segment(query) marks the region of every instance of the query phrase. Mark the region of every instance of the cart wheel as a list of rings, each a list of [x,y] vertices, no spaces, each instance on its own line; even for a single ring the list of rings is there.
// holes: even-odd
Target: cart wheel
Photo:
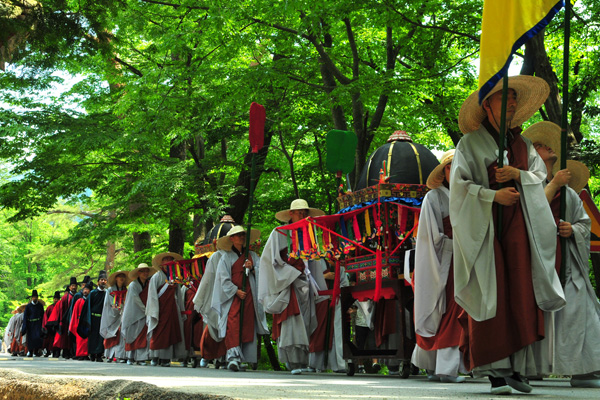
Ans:
[[[403,379],[407,379],[410,375],[412,369],[411,367],[411,363],[409,362],[402,362],[401,369],[400,377]]]
[[[258,366],[258,363],[252,363],[251,366],[252,370],[257,370]]]
[[[349,362],[347,366],[347,370],[346,372],[347,376],[354,376],[355,372],[355,364],[351,362]]]

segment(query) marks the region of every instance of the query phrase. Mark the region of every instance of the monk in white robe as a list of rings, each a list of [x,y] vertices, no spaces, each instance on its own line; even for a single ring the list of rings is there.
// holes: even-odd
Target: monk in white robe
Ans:
[[[555,312],[551,320],[553,332],[551,340],[545,340],[538,359],[542,364],[540,374],[571,375],[571,386],[600,388],[600,306],[589,277],[589,263],[591,221],[577,193],[581,191],[589,179],[589,171],[585,165],[577,161],[567,160],[567,169],[553,172],[560,163],[560,142],[561,128],[552,122],[544,121],[531,126],[522,134],[530,139],[546,166],[548,183],[544,189],[558,228],[556,270],[561,271],[562,254],[566,251],[564,292],[567,303],[565,308]],[[567,185],[566,190],[566,212],[564,220],[560,220],[561,187]],[[562,248],[560,237],[565,238],[566,248]]]
[[[219,317],[218,332],[218,338],[224,341],[227,351],[226,358],[228,370],[240,371],[242,362],[253,364],[258,362],[257,347],[257,334],[264,335],[269,333],[265,315],[261,305],[257,301],[257,286],[256,281],[259,275],[260,258],[252,251],[248,252],[248,257],[244,256],[244,245],[246,241],[246,232],[242,226],[235,226],[228,232],[226,236],[218,240],[218,248],[231,249],[223,252],[217,268],[213,293],[212,306]],[[252,230],[250,242],[257,240],[260,236],[260,231]],[[243,287],[244,274],[246,283]]]
[[[219,338],[218,329],[219,316],[215,309],[211,308],[217,267],[223,254],[223,250],[218,250],[211,255],[206,264],[204,273],[201,280],[196,294],[193,299],[195,310],[201,314],[204,325],[200,346],[200,350],[202,357],[200,363],[200,367],[207,367],[210,360],[215,360],[215,366],[219,367],[221,362],[225,363],[226,348],[224,342]]]
[[[115,271],[108,278],[108,288],[105,296],[100,326],[100,333],[104,340],[104,357],[109,361],[115,359],[123,363],[127,360],[124,337],[121,333],[121,327],[123,308],[127,294],[127,286],[129,283],[128,275],[129,271]]]
[[[273,327],[272,338],[277,341],[279,361],[286,364],[293,374],[301,374],[302,370],[307,368],[309,360],[309,338],[317,327],[318,323],[315,311],[314,290],[311,296],[310,284],[315,284],[310,272],[310,264],[316,261],[305,261],[289,257],[286,236],[274,229],[270,235],[262,254],[260,262],[261,273],[259,277],[258,292],[258,300],[264,307],[265,312],[273,314]],[[290,209],[280,211],[275,215],[278,220],[285,223],[296,222],[308,216],[324,215],[323,211],[308,207],[306,200],[298,199],[292,202]]]
[[[146,307],[148,295],[149,281],[149,277],[157,271],[152,269],[145,263],[140,263],[136,269],[130,271],[129,276],[131,280],[128,290],[123,309],[121,328],[121,333],[124,339],[127,362],[130,366],[136,363],[139,365],[150,359],[149,354],[149,348],[148,331],[146,321]]]
[[[529,393],[532,388],[521,379],[521,375],[533,375],[537,373],[531,345],[545,337],[543,311],[556,311],[565,305],[564,295],[554,268],[555,250],[555,225],[541,185],[546,177],[545,167],[529,140],[520,136],[520,128],[510,129],[506,137],[506,151],[503,158],[505,166],[497,169],[498,137],[502,94],[500,82],[479,107],[477,91],[463,103],[459,117],[459,125],[465,134],[458,144],[452,164],[450,184],[450,216],[453,232],[455,300],[469,315],[464,321],[464,339],[461,348],[465,355],[465,366],[473,371],[474,376],[489,376],[492,394],[511,393],[511,388]],[[526,76],[509,77],[507,113],[507,127],[518,126],[529,118],[544,102],[549,92],[548,86],[542,79]],[[497,236],[497,207],[502,204],[501,237]]]
[[[170,361],[185,358],[187,354],[185,348],[184,341],[183,322],[185,307],[178,285],[167,281],[164,264],[171,261],[183,259],[180,255],[175,253],[161,253],[154,257],[152,263],[157,271],[150,279],[146,309],[146,317],[150,342],[150,354],[152,361],[152,365],[159,365],[165,367],[170,367]]]
[[[458,317],[462,310],[454,301],[454,280],[452,264],[452,229],[449,218],[449,181],[451,162],[454,155],[454,149],[443,154],[440,164],[432,171],[427,180],[427,185],[431,190],[426,195],[422,203],[415,252],[414,291],[414,305],[416,344],[412,357],[412,363],[421,369],[426,369],[430,380],[451,383],[463,382],[466,378],[457,376],[459,372],[466,372],[461,366],[461,356],[459,348],[461,328]]]

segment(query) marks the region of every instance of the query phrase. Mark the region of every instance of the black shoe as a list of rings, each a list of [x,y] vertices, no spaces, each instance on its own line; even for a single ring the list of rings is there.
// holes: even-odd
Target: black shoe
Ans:
[[[532,391],[532,387],[517,373],[515,373],[510,377],[506,377],[505,379],[507,384],[514,389],[524,393],[529,393]]]
[[[511,388],[509,386],[504,378],[497,378],[490,376],[489,375],[489,379],[491,383],[491,394],[500,395],[507,394],[511,394],[512,392]]]

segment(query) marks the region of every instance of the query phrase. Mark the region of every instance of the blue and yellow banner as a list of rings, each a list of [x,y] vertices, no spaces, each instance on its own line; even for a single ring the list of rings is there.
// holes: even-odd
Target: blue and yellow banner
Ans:
[[[487,94],[507,72],[514,52],[531,38],[541,31],[564,5],[564,0],[484,0],[480,49],[479,102],[481,103]]]

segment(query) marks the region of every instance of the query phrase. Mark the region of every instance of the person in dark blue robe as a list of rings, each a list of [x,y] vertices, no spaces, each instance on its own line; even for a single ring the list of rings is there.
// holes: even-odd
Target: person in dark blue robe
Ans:
[[[23,323],[21,331],[21,335],[26,335],[27,357],[33,356],[40,357],[40,351],[43,346],[42,325],[44,314],[44,307],[42,303],[39,299],[37,290],[32,290],[31,300],[27,305],[24,312]]]
[[[104,351],[104,339],[100,334],[100,325],[103,307],[106,294],[107,276],[106,271],[102,270],[99,274],[98,279],[98,287],[89,294],[87,302],[88,303],[90,319],[90,331],[88,339],[88,351],[91,361],[103,362],[102,358]]]

